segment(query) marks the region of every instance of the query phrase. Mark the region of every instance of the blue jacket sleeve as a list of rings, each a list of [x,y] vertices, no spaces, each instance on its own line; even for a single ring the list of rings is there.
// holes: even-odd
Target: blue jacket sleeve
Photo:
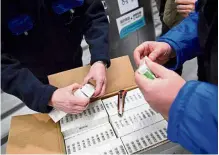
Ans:
[[[106,62],[108,67],[110,66],[110,60],[108,52],[109,52],[109,38],[108,40],[109,25],[107,17],[103,6],[100,0],[85,0],[84,5],[85,9],[84,20],[84,31],[85,39],[87,42],[89,46],[91,54],[91,64],[92,64],[97,61],[102,61]]]
[[[217,154],[218,150],[218,90],[217,86],[210,84],[202,82],[194,81],[190,81],[185,84],[178,94],[170,109],[169,114],[168,129],[167,131],[169,140],[180,144],[187,149],[193,153],[200,154],[204,153]]]
[[[169,44],[176,53],[177,58],[177,62],[176,66],[173,67],[174,70],[178,68],[183,65],[184,62],[191,59],[195,57],[201,53],[198,37],[198,13],[191,13],[189,17],[185,18],[180,24],[173,28],[164,35],[157,40],[160,42],[165,42]]]

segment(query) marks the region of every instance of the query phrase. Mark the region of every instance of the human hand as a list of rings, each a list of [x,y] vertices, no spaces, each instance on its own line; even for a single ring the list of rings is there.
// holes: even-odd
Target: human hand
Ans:
[[[55,108],[56,109],[67,113],[76,114],[83,112],[87,107],[89,102],[89,98],[77,97],[73,95],[73,91],[80,88],[82,86],[76,83],[69,86],[62,88],[57,89],[53,94],[49,103],[49,105]]]
[[[178,93],[185,83],[185,80],[178,75],[174,72],[170,70],[169,70],[162,66],[148,59],[146,59],[146,63],[150,70],[155,74],[157,78],[153,80],[149,79],[148,79],[143,75],[142,75],[137,72],[135,74],[135,80],[138,86],[142,92],[144,96],[145,100],[147,100],[151,107],[155,110],[163,115],[163,116],[168,117],[169,110]]]
[[[93,97],[97,97],[101,96],[105,94],[106,84],[107,84],[106,73],[106,69],[104,65],[105,64],[103,64],[99,62],[95,62],[91,67],[89,72],[87,76],[86,76],[84,80],[83,85],[87,83],[91,79],[96,81],[96,85],[95,92],[93,96]]]
[[[195,10],[195,4],[196,0],[175,0],[175,2],[177,5],[177,12],[181,13],[184,17],[186,17],[192,12]]]
[[[171,56],[173,53],[170,45],[164,42],[148,41],[146,41],[137,47],[134,52],[134,59],[137,66],[141,65],[140,64],[141,59],[145,57],[146,56],[148,56],[151,60],[156,62],[160,64],[165,64],[170,58],[174,56],[175,55]]]

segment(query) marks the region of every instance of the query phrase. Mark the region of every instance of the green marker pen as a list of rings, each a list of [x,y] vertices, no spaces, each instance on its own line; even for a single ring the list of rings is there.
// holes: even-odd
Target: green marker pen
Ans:
[[[145,76],[149,79],[153,79],[152,80],[156,78],[155,76],[148,67],[145,62],[145,59],[143,59],[140,66],[139,67],[137,71],[141,74]]]

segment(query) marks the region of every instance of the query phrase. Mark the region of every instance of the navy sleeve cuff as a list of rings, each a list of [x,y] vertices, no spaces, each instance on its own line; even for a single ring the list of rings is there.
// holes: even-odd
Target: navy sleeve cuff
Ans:
[[[109,68],[111,64],[110,59],[104,55],[102,56],[100,56],[96,58],[93,58],[93,60],[91,60],[91,64],[92,66],[95,62],[99,61],[102,61],[107,64],[107,68]]]
[[[57,88],[53,86],[49,85],[45,85],[45,88],[43,93],[42,93],[43,95],[39,101],[40,102],[39,105],[37,112],[38,111],[42,113],[49,113],[53,108],[50,106],[48,106],[50,100],[52,96],[52,95]]]

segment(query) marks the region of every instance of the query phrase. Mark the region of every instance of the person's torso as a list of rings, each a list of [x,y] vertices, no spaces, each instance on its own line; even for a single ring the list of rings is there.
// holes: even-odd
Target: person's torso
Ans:
[[[199,33],[199,38],[201,49],[204,53],[204,67],[206,75],[207,81],[214,84],[218,84],[218,4],[217,0],[200,0],[200,3],[198,4],[199,18],[198,29],[199,27],[198,35]]]
[[[5,0],[2,4],[2,31],[4,31],[4,39],[8,53],[20,61],[23,67],[29,68],[36,76],[40,77],[44,77],[50,74],[58,72],[72,68],[78,67],[82,65],[81,59],[82,55],[82,51],[80,45],[83,35],[83,19],[84,11],[82,6],[75,7],[73,15],[70,10],[60,14],[60,5],[56,4],[51,0],[30,0],[32,1],[24,0]],[[24,28],[20,28],[15,24],[21,24]],[[25,30],[26,27],[28,32],[19,32]],[[29,21],[25,23],[28,19]]]

